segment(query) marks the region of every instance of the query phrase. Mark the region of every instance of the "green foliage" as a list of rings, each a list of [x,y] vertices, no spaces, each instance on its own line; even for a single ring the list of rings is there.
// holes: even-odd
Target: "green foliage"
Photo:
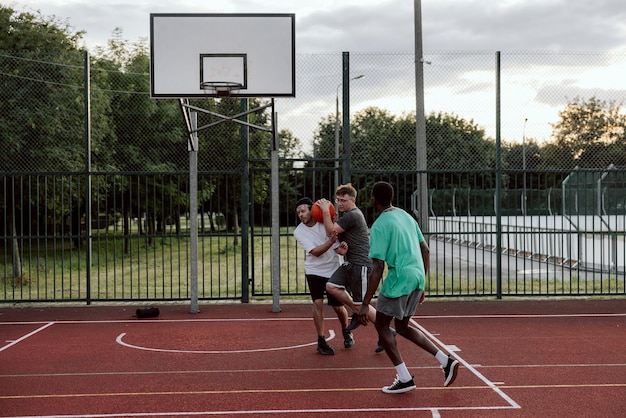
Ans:
[[[438,170],[462,169],[466,170],[479,169],[483,170],[495,168],[495,142],[485,137],[485,131],[475,124],[472,120],[468,121],[457,116],[443,113],[432,113],[426,117],[426,133],[428,152],[428,168]]]
[[[608,102],[592,97],[586,101],[577,97],[567,105],[565,109],[559,113],[560,119],[553,127],[553,137],[556,145],[567,152],[574,166],[589,168],[598,168],[598,160],[604,161],[606,166],[613,164],[619,166],[626,166],[626,115],[621,112],[620,106],[613,102]]]
[[[381,170],[414,170],[416,165],[416,137],[415,126],[416,122],[414,113],[397,116],[384,109],[369,107],[355,114],[351,123],[351,157],[352,167],[356,169]],[[426,126],[428,169],[445,170],[495,168],[495,142],[485,137],[485,132],[472,121],[467,121],[457,116],[443,113],[432,113],[426,117]],[[320,122],[314,138],[315,157],[320,158],[334,158],[334,145],[335,121],[334,116],[329,116]]]
[[[0,155],[0,171],[54,170],[73,171],[84,169],[84,79],[82,54],[76,47],[82,33],[72,34],[67,25],[63,25],[53,18],[49,19],[29,13],[18,13],[8,7],[0,6],[1,25],[0,34],[0,68],[2,87],[0,95],[0,124],[3,134],[0,140],[3,151]]]
[[[48,53],[56,51],[61,52],[78,49],[78,45],[85,31],[73,33],[68,23],[61,21],[55,17],[43,17],[40,12],[35,13],[25,12],[19,13],[10,7],[0,5],[0,51],[27,51]]]
[[[304,153],[302,149],[302,145],[300,139],[294,136],[292,132],[288,130],[281,130],[279,133],[279,155],[281,159],[298,159],[303,157]],[[286,164],[292,164],[288,161],[283,161],[283,166]]]
[[[415,145],[416,141],[414,123],[415,119],[414,115],[403,117],[396,117],[386,110],[373,107],[369,107],[355,114],[351,130],[352,166],[367,169],[404,170],[410,170],[415,168]]]

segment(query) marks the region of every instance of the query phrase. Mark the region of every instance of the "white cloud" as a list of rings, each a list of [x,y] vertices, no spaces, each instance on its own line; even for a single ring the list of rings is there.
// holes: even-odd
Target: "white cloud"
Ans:
[[[596,95],[599,99],[622,101],[626,94],[626,83],[623,78],[626,68],[623,57],[618,56],[620,63],[607,62],[600,52],[626,51],[626,9],[622,0],[510,0],[488,2],[482,0],[422,0],[422,40],[426,58],[433,64],[424,68],[427,93],[425,101],[427,111],[446,111],[477,122],[493,137],[495,124],[494,51],[503,51],[503,110],[502,133],[505,138],[521,140],[523,120],[527,118],[526,135],[539,140],[548,139],[550,127],[569,98]],[[9,5],[16,9],[39,9],[44,16],[54,15],[67,20],[76,31],[85,30],[85,44],[91,49],[96,45],[104,46],[115,28],[121,28],[125,39],[136,41],[149,36],[149,14],[158,12],[187,13],[295,13],[297,54],[315,54],[315,63],[299,72],[297,98],[286,102],[281,120],[286,123],[291,118],[298,123],[297,133],[305,141],[310,138],[320,119],[334,111],[336,88],[341,81],[340,52],[349,51],[356,57],[358,53],[414,53],[414,2],[407,0],[318,0],[311,2],[291,0],[183,0],[163,2],[159,0],[114,1],[100,0],[15,0]],[[351,100],[352,111],[356,111],[368,105],[377,105],[398,114],[415,109],[413,62],[389,63],[354,59],[351,64],[352,71],[366,74],[368,78],[354,85]]]

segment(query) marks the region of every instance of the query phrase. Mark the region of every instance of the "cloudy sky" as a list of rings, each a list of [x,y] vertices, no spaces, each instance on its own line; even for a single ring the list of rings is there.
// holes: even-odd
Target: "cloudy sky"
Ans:
[[[407,52],[414,52],[414,0],[197,0],[3,0],[6,4],[18,10],[38,10],[45,16],[54,16],[69,23],[75,31],[85,31],[84,41],[90,51],[97,45],[104,46],[115,28],[121,28],[124,39],[135,41],[149,38],[149,13],[296,13],[296,45],[298,54],[312,53]],[[626,8],[623,0],[422,0],[423,47],[427,58],[430,51],[522,51],[570,53],[577,52],[594,52],[626,54]],[[525,117],[529,119],[527,129],[531,138],[545,139],[548,126],[558,112],[554,102],[537,104],[536,113],[514,115],[515,120],[504,121],[515,133],[508,136],[519,137]],[[625,96],[626,86],[623,76],[626,64],[622,62],[603,73],[599,69],[584,72],[580,77],[595,80],[591,82],[568,78],[568,84],[583,90],[586,83],[607,84],[593,87],[618,92],[607,96],[611,100]],[[463,96],[460,91],[444,94],[433,89],[427,92],[426,106],[441,110],[442,104],[453,100],[462,108],[464,99],[470,104],[477,96]],[[329,102],[321,103],[306,116],[315,125],[320,119],[316,112],[334,105],[334,86],[328,92]],[[553,67],[552,72],[545,71],[541,80],[522,82],[542,84],[551,77],[558,76],[561,69]],[[478,115],[477,121],[485,125],[489,134],[493,137],[493,121],[482,121]],[[351,95],[353,111],[372,102],[358,104],[358,95]],[[525,92],[536,101],[544,92]],[[400,104],[400,98],[389,98]],[[437,63],[433,61],[433,72]],[[572,91],[570,98],[577,95]]]
[[[87,46],[104,45],[116,27],[122,28],[125,39],[134,40],[149,37],[149,13],[296,13],[297,45],[299,53],[346,51],[361,52],[412,51],[414,35],[414,0],[318,0],[312,1],[290,0],[132,0],[3,0],[18,10],[39,10],[46,16],[55,16],[68,21],[75,30],[84,30]],[[599,51],[626,50],[626,10],[623,0],[421,0],[424,50],[508,50]]]

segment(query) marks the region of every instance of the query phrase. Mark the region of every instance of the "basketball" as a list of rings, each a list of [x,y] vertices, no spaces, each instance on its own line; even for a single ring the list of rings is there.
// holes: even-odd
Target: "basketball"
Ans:
[[[311,212],[313,219],[314,219],[318,222],[323,223],[323,213],[320,207],[316,201],[311,208]],[[335,209],[333,205],[329,205],[329,212],[332,220],[335,214]]]

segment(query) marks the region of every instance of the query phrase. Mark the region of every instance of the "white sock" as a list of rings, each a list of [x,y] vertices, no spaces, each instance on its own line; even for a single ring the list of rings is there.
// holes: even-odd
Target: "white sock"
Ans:
[[[410,381],[412,378],[404,362],[394,367],[395,368],[399,379],[402,383]]]
[[[447,355],[440,350],[436,353],[435,358],[439,361],[441,365],[445,367],[447,365],[448,359],[448,355]]]

